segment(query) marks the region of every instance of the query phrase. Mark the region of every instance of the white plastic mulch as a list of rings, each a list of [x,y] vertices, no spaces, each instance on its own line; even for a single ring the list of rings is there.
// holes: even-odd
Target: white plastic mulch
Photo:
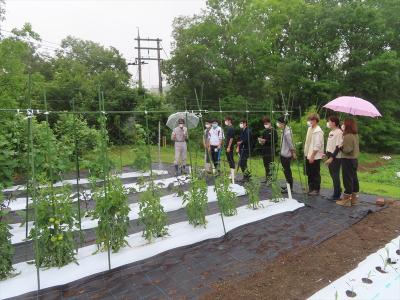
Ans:
[[[150,172],[126,172],[124,173],[115,175],[122,179],[131,178],[146,177],[150,176]],[[13,192],[18,190],[21,191],[26,190],[26,185],[18,185],[3,189],[3,192]],[[68,179],[70,180],[65,180],[54,183],[54,185],[52,186],[59,187],[68,184],[75,185],[77,181],[77,179]],[[168,174],[168,171],[164,170],[154,170],[152,171],[154,175],[164,175]],[[89,184],[90,182],[88,178],[80,178],[79,180],[79,184]],[[101,182],[101,180],[98,181]]]
[[[188,182],[187,176],[181,176],[177,177],[172,177],[163,179],[155,180],[153,182],[161,187],[166,187],[172,184],[175,186],[179,184],[178,179],[182,183]],[[10,201],[9,209],[12,211],[24,210],[26,207],[26,197],[19,197]],[[122,184],[127,189],[134,189],[138,191],[142,191],[146,190],[147,186],[142,187],[139,183],[135,183]],[[80,192],[80,196],[81,200],[85,200],[91,196],[91,189],[87,189]],[[28,197],[28,204],[33,204],[32,198]],[[74,197],[74,201],[77,201],[77,197]],[[85,194],[86,198],[82,195]]]
[[[400,256],[395,251],[400,249],[400,236],[388,243],[385,247],[370,255],[358,265],[355,269],[336,280],[310,297],[309,300],[361,299],[366,300],[400,300]],[[385,269],[387,273],[383,274],[375,269],[378,267],[384,268],[384,260],[388,259],[387,251],[389,251],[389,256],[395,264],[387,265]],[[345,291],[352,291],[357,295],[354,297],[348,297]],[[364,283],[361,278],[369,278],[373,282],[370,284]]]
[[[182,197],[178,197],[176,194],[172,194],[161,197],[161,204],[163,207],[165,212],[168,212],[184,208],[183,201]],[[12,230],[11,228],[10,232],[12,236],[11,240],[13,244],[19,243],[24,241],[26,233],[26,229],[25,226],[20,226],[20,224],[11,224]],[[87,218],[82,218],[81,227],[83,230],[97,227],[99,220],[86,217]],[[129,213],[129,219],[134,220],[139,218],[139,203],[134,203],[129,205],[131,210]],[[237,196],[241,196],[245,195],[245,190],[242,186],[235,184],[231,184],[230,188]],[[217,197],[214,190],[214,186],[209,186],[207,192],[208,202],[213,202],[217,201]],[[29,232],[33,226],[33,222],[28,222],[28,228]]]
[[[111,254],[111,264],[113,268],[148,258],[171,249],[192,244],[209,239],[223,236],[224,232],[222,227],[220,213],[207,216],[207,224],[206,228],[202,227],[195,228],[187,222],[181,222],[169,226],[169,235],[149,243],[143,238],[141,232],[130,235],[127,240],[131,247],[124,247],[120,252]],[[96,246],[92,245],[86,247],[80,248],[77,257],[79,265],[72,263],[60,269],[52,268],[40,271],[41,288],[45,288],[59,285],[74,281],[79,279],[108,269],[107,253],[100,253],[92,255],[96,250]],[[267,200],[262,201],[263,207],[255,210],[243,206],[238,208],[237,215],[224,218],[225,222],[226,230],[229,231],[242,225],[257,221],[280,213],[296,210],[304,205],[292,199],[285,199],[277,204]],[[0,282],[0,298],[12,297],[36,290],[37,286],[36,275],[36,270],[34,265],[24,262],[13,265],[20,274],[14,277]]]

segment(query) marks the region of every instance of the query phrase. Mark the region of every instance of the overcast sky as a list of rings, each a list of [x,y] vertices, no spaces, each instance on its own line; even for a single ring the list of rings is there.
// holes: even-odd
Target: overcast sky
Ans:
[[[134,48],[136,45],[134,39],[137,34],[137,27],[140,28],[141,37],[161,38],[166,53],[162,52],[162,58],[166,58],[170,51],[173,18],[182,15],[191,15],[200,13],[206,6],[206,0],[79,0],[6,0],[6,19],[1,29],[10,30],[16,27],[20,29],[25,22],[30,22],[35,32],[39,33],[42,39],[46,41],[59,44],[63,38],[69,35],[94,41],[106,46],[115,46],[129,62],[133,62],[137,52]],[[158,86],[157,64],[153,61],[148,65],[143,66],[143,79],[145,87]],[[130,66],[130,71],[137,80],[137,66]],[[58,46],[44,41],[44,45],[51,49]]]

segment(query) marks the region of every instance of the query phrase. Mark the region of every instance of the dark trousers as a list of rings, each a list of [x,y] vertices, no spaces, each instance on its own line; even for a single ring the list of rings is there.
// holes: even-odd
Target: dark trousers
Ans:
[[[234,169],[235,167],[234,156],[234,152],[233,154],[232,148],[230,152],[226,152],[226,155],[227,159],[230,169]]]
[[[358,160],[356,159],[349,159],[343,158],[341,159],[342,167],[342,173],[344,189],[344,193],[349,195],[350,194],[359,192],[359,183],[357,173],[358,164]]]
[[[271,165],[270,165],[273,160],[272,156],[266,155],[264,155],[263,158],[263,162],[265,170],[265,173],[266,179],[270,179],[271,177],[271,168],[270,170]]]
[[[306,159],[306,172],[308,179],[308,183],[309,191],[319,191],[320,189],[321,182],[320,167],[321,160],[316,160],[311,164],[307,158]]]
[[[210,147],[211,157],[212,160],[215,168],[217,169],[219,164],[220,158],[220,149],[219,151],[218,146],[211,145]]]
[[[333,185],[333,197],[339,199],[341,195],[341,184],[340,175],[341,163],[341,159],[339,158],[335,158],[329,165],[329,172],[332,179]]]
[[[290,156],[289,158],[281,156],[280,158],[283,169],[284,174],[286,181],[290,186],[292,190],[293,188],[293,180],[291,168],[291,162],[292,158]]]
[[[249,155],[248,151],[241,151],[240,153],[239,166],[241,169],[245,177],[246,176],[248,175],[246,171],[247,171],[247,162]]]

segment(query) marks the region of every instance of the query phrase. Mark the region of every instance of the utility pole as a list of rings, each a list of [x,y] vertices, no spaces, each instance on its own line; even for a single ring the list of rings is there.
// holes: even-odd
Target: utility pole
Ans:
[[[137,40],[138,46],[136,47],[138,51],[138,56],[137,61],[138,65],[139,81],[139,89],[142,89],[143,85],[142,84],[142,69],[141,64],[142,66],[141,52],[140,41],[141,41],[139,32],[139,28],[138,31],[138,36],[136,40]]]
[[[134,48],[138,50],[138,56],[135,61],[136,62],[131,65],[138,65],[139,79],[139,88],[143,87],[142,86],[142,70],[141,65],[146,63],[144,63],[144,61],[149,60],[155,60],[158,62],[158,66],[159,88],[159,93],[161,94],[163,93],[162,80],[161,64],[162,60],[160,51],[163,49],[160,44],[162,40],[158,38],[154,39],[155,38],[140,38],[139,31],[138,29],[138,37],[134,39],[137,40],[137,47]],[[157,57],[142,57],[141,52],[141,50],[156,50],[157,52]],[[141,41],[152,42],[156,42],[158,46],[154,47],[142,47],[141,45]]]

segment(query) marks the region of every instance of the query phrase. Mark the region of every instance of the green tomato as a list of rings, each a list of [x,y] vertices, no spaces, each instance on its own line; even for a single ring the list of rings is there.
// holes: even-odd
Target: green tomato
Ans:
[[[62,234],[58,235],[58,239],[57,237],[58,241],[62,241],[63,239],[63,235]]]
[[[57,225],[61,224],[60,223],[60,219],[59,221],[58,219],[53,222]]]
[[[57,241],[57,237],[53,236],[51,238],[52,243],[53,242]]]
[[[53,217],[49,219],[50,224],[51,223],[54,223],[55,221],[55,219]]]

